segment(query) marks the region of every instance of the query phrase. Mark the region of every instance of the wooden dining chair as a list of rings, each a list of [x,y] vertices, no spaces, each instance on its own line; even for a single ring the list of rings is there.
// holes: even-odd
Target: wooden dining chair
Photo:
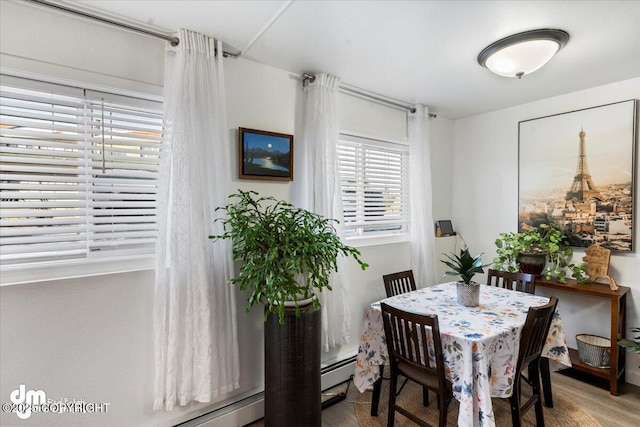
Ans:
[[[387,297],[390,297],[416,290],[417,289],[412,269],[386,275],[383,275],[383,280]],[[423,388],[423,406],[427,407],[429,404],[428,388]],[[408,381],[405,379],[396,394],[400,393]]]
[[[487,284],[493,286],[534,294],[535,292],[535,286],[536,276],[529,273],[511,272],[489,269],[488,271]]]
[[[557,298],[552,296],[548,304],[536,307],[530,307],[527,316],[521,335],[519,353],[516,368],[512,395],[508,398],[510,402],[513,426],[518,427],[522,425],[522,416],[533,406],[535,407],[536,427],[544,427],[544,417],[542,405],[540,370],[540,361],[542,352],[558,302]],[[521,387],[523,382],[529,385],[532,390],[532,396],[525,402],[521,403]],[[522,373],[527,367],[527,377]]]
[[[487,285],[494,286],[534,294],[535,290],[536,276],[531,274],[518,272],[508,272],[490,269],[488,271]],[[541,368],[540,372],[541,374],[544,396],[544,402],[546,407],[553,408],[553,401],[549,362],[547,358],[543,358],[540,364]]]
[[[391,274],[383,275],[383,280],[387,297],[395,296],[404,293],[416,290],[416,285],[412,269]]]
[[[395,308],[383,302],[381,306],[384,327],[391,369],[390,382],[390,390],[395,390],[399,374],[421,385],[425,389],[431,390],[436,394],[439,412],[439,427],[446,426],[448,406],[453,396],[451,383],[446,379],[439,328],[438,317],[434,315],[422,315]],[[394,427],[395,412],[397,411],[421,426],[430,426],[425,421],[396,403],[396,393],[389,392],[388,421],[387,426]],[[432,351],[429,344],[432,343]]]

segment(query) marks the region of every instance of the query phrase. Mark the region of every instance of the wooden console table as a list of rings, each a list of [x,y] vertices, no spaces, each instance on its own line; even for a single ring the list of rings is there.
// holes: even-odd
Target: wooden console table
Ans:
[[[610,368],[599,368],[591,366],[581,361],[577,349],[569,349],[570,357],[574,369],[588,373],[595,376],[609,380],[610,384],[610,394],[618,395],[618,384],[624,382],[625,360],[625,351],[617,343],[618,339],[625,337],[626,329],[626,298],[629,288],[620,285],[618,290],[612,291],[608,284],[593,283],[589,284],[579,284],[573,279],[568,279],[566,284],[553,281],[548,281],[540,278],[536,280],[536,287],[541,287],[590,296],[609,299],[611,304],[610,323],[611,354],[610,361]]]

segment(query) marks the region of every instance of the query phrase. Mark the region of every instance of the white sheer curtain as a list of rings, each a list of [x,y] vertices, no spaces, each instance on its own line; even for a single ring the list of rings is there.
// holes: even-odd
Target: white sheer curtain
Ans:
[[[158,216],[159,234],[156,246],[156,273],[154,311],[155,377],[154,409],[171,410],[175,404],[186,405],[191,401],[208,402],[215,397],[239,387],[239,371],[234,292],[227,282],[233,271],[229,242],[224,241],[213,243],[207,237],[215,232],[213,223],[215,207],[225,204],[230,182],[228,143],[225,110],[221,45],[217,50],[221,56],[215,57],[215,40],[194,32],[180,30],[178,47],[167,47],[164,90],[165,126],[164,146],[161,154],[158,196]]]
[[[315,75],[315,80],[305,88],[303,135],[302,143],[306,151],[303,156],[306,160],[305,168],[307,173],[306,180],[307,200],[305,208],[327,217],[336,219],[341,222],[335,225],[339,236],[344,239],[342,202],[340,182],[337,161],[337,143],[338,139],[337,120],[337,101],[339,86],[339,78],[325,73]],[[322,315],[322,342],[325,352],[337,345],[347,344],[350,337],[350,312],[347,301],[345,285],[345,260],[341,256],[338,262],[338,271],[329,278],[333,291],[324,291],[320,296]]]
[[[416,113],[408,113],[408,129],[410,168],[410,197],[411,227],[411,266],[417,284],[422,287],[434,284],[435,270],[434,266],[435,244],[434,222],[432,211],[432,184],[431,173],[429,128],[430,124],[427,107],[422,105],[415,105]]]

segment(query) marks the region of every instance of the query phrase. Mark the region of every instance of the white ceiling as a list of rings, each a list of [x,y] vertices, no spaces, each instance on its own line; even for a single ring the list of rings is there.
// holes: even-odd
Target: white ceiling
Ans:
[[[640,76],[640,1],[311,1],[255,1],[83,0],[65,2],[149,25],[168,32],[184,28],[219,38],[240,52],[285,7],[283,12],[266,32],[241,56],[296,73],[324,71],[339,76],[344,83],[405,102],[427,104],[431,111],[448,118],[456,119]],[[490,43],[511,34],[537,28],[560,28],[570,33],[570,42],[545,67],[519,80],[497,76],[478,65],[476,58],[479,52]]]

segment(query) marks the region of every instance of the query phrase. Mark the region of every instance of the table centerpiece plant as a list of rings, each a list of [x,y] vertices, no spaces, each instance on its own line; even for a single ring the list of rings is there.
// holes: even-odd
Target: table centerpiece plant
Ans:
[[[493,260],[492,269],[513,272],[523,272],[538,275],[548,280],[555,280],[562,283],[566,283],[568,269],[579,283],[588,283],[589,279],[585,273],[586,263],[572,263],[573,252],[567,234],[560,226],[553,224],[541,224],[537,227],[530,227],[521,232],[500,233],[495,242],[497,255]]]
[[[238,273],[231,281],[243,290],[250,289],[251,293],[247,302],[247,312],[256,304],[265,304],[265,320],[269,313],[275,313],[282,325],[286,306],[292,305],[299,316],[299,304],[310,299],[316,309],[319,305],[317,294],[324,289],[331,290],[329,275],[338,268],[337,260],[340,255],[353,257],[363,270],[369,266],[360,259],[360,253],[356,248],[343,244],[333,224],[336,220],[329,219],[304,209],[298,208],[287,202],[270,197],[259,197],[257,192],[240,190],[228,197],[235,201],[215,210],[226,214],[216,219],[223,224],[224,234],[208,236],[212,240],[231,239],[233,259],[243,261]]]
[[[472,257],[468,247],[466,247],[460,250],[460,254],[451,253],[451,255],[443,254],[449,260],[440,260],[452,270],[445,271],[445,275],[454,276],[459,276],[461,280],[457,284],[457,300],[459,304],[466,306],[475,306],[479,305],[479,296],[480,284],[472,280],[475,274],[484,273],[484,268],[490,264],[482,264],[482,253]]]

